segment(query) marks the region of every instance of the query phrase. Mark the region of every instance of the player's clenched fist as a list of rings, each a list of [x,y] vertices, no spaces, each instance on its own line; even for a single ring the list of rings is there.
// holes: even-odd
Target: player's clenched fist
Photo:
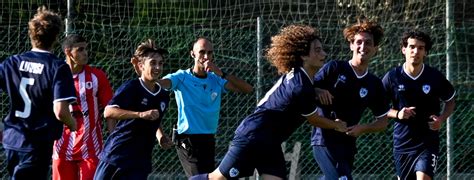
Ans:
[[[415,108],[416,107],[405,107],[403,108],[399,111],[398,111],[396,115],[398,119],[408,119],[415,116],[416,115]]]
[[[160,114],[158,110],[157,109],[154,109],[150,110],[142,112],[139,113],[139,118],[149,120],[155,120],[159,118],[160,116]]]
[[[173,143],[169,137],[165,135],[164,135],[160,137],[157,136],[158,141],[161,148],[162,147],[164,149],[171,149],[169,148],[173,147],[174,144]]]

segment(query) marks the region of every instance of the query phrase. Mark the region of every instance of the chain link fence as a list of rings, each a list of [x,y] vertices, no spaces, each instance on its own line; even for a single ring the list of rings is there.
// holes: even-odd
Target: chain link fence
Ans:
[[[265,59],[261,59],[261,64],[257,64],[257,46],[265,47],[269,44],[271,36],[276,34],[281,27],[294,23],[308,24],[318,28],[323,39],[323,44],[329,59],[350,59],[350,50],[342,35],[342,29],[355,21],[356,16],[362,15],[375,20],[384,27],[385,37],[376,56],[370,64],[370,71],[381,77],[391,68],[404,62],[399,45],[399,40],[403,31],[412,27],[420,28],[430,33],[435,43],[426,62],[446,73],[446,1],[436,0],[427,1],[363,0],[321,0],[317,1],[297,0],[293,1],[285,0],[165,0],[161,1],[145,0],[76,0],[73,4],[71,33],[81,34],[89,40],[89,49],[90,63],[104,70],[115,90],[125,81],[136,77],[129,60],[138,43],[148,38],[155,39],[160,46],[168,49],[171,53],[166,57],[164,74],[191,67],[193,61],[189,56],[190,43],[198,36],[207,36],[214,42],[216,64],[227,72],[242,78],[254,86],[256,91],[264,93],[270,88],[278,77],[275,69],[271,67]],[[453,141],[452,179],[474,179],[474,132],[473,111],[474,45],[474,6],[472,2],[460,0],[453,3],[454,10],[453,39],[451,43],[454,51],[454,57],[450,63],[452,67],[452,81],[457,91],[457,106],[452,119],[454,130],[451,134]],[[27,33],[27,23],[40,5],[44,5],[66,17],[67,11],[66,1],[54,0],[27,0],[20,2],[13,0],[0,0],[0,61],[11,55],[23,52],[31,49]],[[392,153],[392,127],[384,132],[361,136],[357,142],[359,151],[356,157],[354,175],[356,179],[396,179]],[[235,129],[243,118],[252,112],[260,95],[256,93],[248,95],[230,93],[223,96],[220,122],[216,140],[216,162],[220,161],[226,151]],[[310,136],[310,126],[306,124],[299,128],[282,147],[287,155],[289,179],[316,179],[321,173],[312,156],[309,140]],[[162,150],[157,145],[153,153],[153,171],[149,179],[186,179],[175,150]],[[445,179],[447,170],[446,145],[446,130],[445,125],[441,131],[442,145],[436,179]],[[166,132],[171,133],[171,125],[177,121],[177,111],[175,102],[173,98],[163,123]],[[2,93],[0,115],[4,117],[9,108],[7,95]],[[0,151],[0,178],[7,178],[4,152]],[[361,122],[372,122],[372,116],[368,111]],[[57,45],[53,53],[65,57]],[[260,28],[257,27],[257,18],[262,19]],[[262,42],[256,41],[262,36]],[[258,75],[258,68],[262,73]]]

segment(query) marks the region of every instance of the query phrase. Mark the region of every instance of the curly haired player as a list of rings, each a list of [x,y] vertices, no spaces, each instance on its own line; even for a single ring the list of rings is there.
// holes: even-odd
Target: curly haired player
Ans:
[[[259,102],[255,112],[245,118],[236,130],[230,148],[217,169],[209,174],[202,174],[194,176],[190,179],[235,179],[252,175],[255,168],[263,179],[286,179],[287,175],[284,156],[280,144],[287,139],[296,129],[306,121],[312,125],[324,128],[335,129],[342,132],[347,131],[345,122],[331,120],[318,116],[316,95],[313,85],[313,76],[324,63],[326,54],[322,47],[321,40],[314,28],[302,25],[291,25],[282,29],[280,33],[272,37],[272,43],[267,52],[267,57],[271,64],[276,67],[282,76]]]

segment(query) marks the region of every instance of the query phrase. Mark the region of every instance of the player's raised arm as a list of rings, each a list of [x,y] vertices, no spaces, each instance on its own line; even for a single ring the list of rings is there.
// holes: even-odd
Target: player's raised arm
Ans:
[[[172,85],[172,81],[169,79],[159,79],[161,80],[157,80],[159,84],[160,84],[162,88],[166,89],[170,89]]]
[[[340,132],[346,132],[347,130],[347,123],[339,119],[334,120],[334,121],[321,116],[316,115],[316,113],[315,113],[311,115],[307,117],[306,117],[309,123],[314,126],[326,129],[333,129]]]
[[[153,109],[141,112],[122,109],[116,106],[107,106],[105,109],[104,113],[104,117],[107,119],[121,120],[132,119],[137,119],[154,120],[158,119],[160,117],[160,113],[157,109]]]
[[[248,94],[252,92],[254,88],[250,84],[234,75],[225,72],[214,64],[213,61],[206,61],[203,63],[206,70],[214,72],[214,73],[222,78],[227,80],[227,82],[224,87],[228,90],[235,92],[239,92]]]
[[[363,134],[377,132],[382,131],[386,129],[389,123],[388,122],[388,118],[387,116],[384,116],[376,118],[374,122],[367,124],[359,124],[349,127],[348,128],[348,132],[347,130],[346,134],[352,136],[357,137]]]

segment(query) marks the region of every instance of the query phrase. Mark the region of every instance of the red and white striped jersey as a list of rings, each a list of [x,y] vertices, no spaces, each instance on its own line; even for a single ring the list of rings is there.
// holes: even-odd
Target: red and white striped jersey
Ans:
[[[83,71],[80,73],[73,75],[77,99],[77,103],[70,105],[70,109],[77,122],[78,131],[72,132],[65,126],[64,127],[62,137],[54,143],[53,159],[78,160],[89,158],[97,158],[103,147],[102,126],[102,118],[101,113],[113,95],[113,91],[109,82],[104,72],[96,68],[85,65]]]

